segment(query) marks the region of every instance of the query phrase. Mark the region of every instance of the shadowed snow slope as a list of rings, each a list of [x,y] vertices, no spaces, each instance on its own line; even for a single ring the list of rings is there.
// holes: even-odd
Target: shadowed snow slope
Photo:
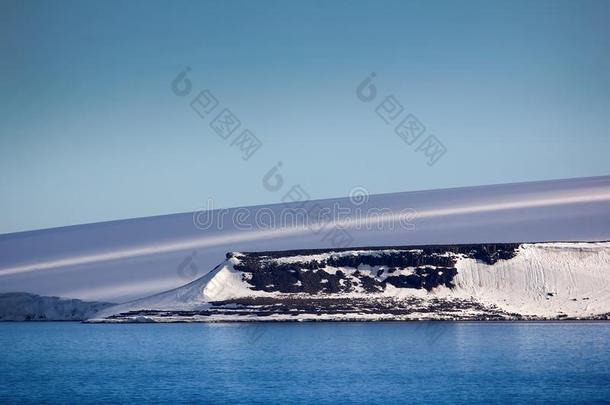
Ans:
[[[97,312],[104,308],[115,304],[100,302],[87,302],[76,299],[63,298],[57,297],[45,297],[27,293],[19,292],[13,293],[4,293],[0,294],[0,321],[22,321],[26,320],[43,321],[67,321],[84,320],[90,317]]]
[[[128,303],[108,308],[95,315],[93,321],[161,321],[278,320],[316,320],[489,319],[553,319],[576,318],[603,319],[610,313],[610,242],[559,242],[551,243],[444,245],[242,253],[229,253],[225,261],[208,274],[182,287]]]

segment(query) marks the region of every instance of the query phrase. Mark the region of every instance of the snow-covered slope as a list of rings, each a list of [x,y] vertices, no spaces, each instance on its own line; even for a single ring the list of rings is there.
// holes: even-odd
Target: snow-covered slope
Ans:
[[[115,304],[100,302],[87,302],[76,299],[72,299],[56,297],[47,297],[21,292],[0,294],[0,321],[22,321],[26,320],[47,321],[72,321],[85,320],[101,310]]]
[[[450,293],[459,296],[474,296],[482,302],[496,305],[511,312],[552,318],[564,314],[571,317],[582,317],[610,313],[610,242],[600,243],[547,243],[522,245],[513,259],[496,263],[491,265],[468,258],[458,260],[457,267],[458,273],[455,279],[456,286]]]
[[[561,242],[549,243],[447,245],[244,253],[229,253],[226,260],[205,276],[182,287],[128,303],[108,308],[95,315],[91,320],[111,322],[135,321],[330,320],[477,319],[524,319],[607,318],[610,313],[610,242]]]

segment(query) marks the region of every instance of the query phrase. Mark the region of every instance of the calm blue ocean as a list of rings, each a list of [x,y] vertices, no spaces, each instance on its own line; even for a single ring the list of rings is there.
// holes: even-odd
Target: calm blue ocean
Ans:
[[[55,403],[144,402],[269,403],[390,403],[434,402],[453,403],[610,402],[610,323],[431,323],[186,324],[148,324],[94,325],[75,323],[0,323],[0,403],[45,401]]]

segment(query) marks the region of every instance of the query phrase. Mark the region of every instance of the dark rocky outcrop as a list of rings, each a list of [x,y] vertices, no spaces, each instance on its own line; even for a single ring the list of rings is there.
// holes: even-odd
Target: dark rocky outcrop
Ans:
[[[354,291],[357,286],[366,292],[381,292],[389,285],[399,288],[425,289],[429,291],[438,286],[454,287],[453,279],[457,273],[455,266],[457,254],[494,265],[498,260],[508,260],[515,256],[519,243],[494,244],[399,246],[339,249],[322,249],[264,252],[248,252],[239,254],[240,263],[233,267],[245,274],[243,280],[248,282],[254,290],[270,292],[315,294],[324,293],[346,293]],[[326,260],[295,261],[291,263],[281,263],[277,259],[290,257],[314,255],[325,253],[331,254]],[[366,275],[357,270],[360,265],[381,266],[387,269],[378,270],[374,276]],[[407,275],[393,275],[398,268],[415,267],[413,274]],[[323,270],[327,267],[353,269],[350,275],[338,270],[334,275]],[[350,255],[336,255],[332,253],[361,250],[366,252]],[[228,253],[226,257],[231,258],[235,253]]]
[[[386,246],[366,247],[358,247],[334,249],[310,249],[278,251],[271,251],[249,252],[243,253],[250,258],[266,258],[271,259],[318,254],[336,252],[364,250],[373,252],[383,250],[423,250],[424,255],[429,256],[435,254],[439,255],[448,252],[458,254],[463,254],[492,265],[500,259],[507,260],[515,256],[516,250],[522,243],[487,243],[485,244],[461,244],[439,245]],[[417,263],[409,262],[405,262],[406,258],[413,257],[407,251],[402,255],[401,264],[409,266],[417,266]],[[227,258],[231,257],[236,253],[228,252]],[[373,265],[372,262],[362,263]],[[318,261],[311,261],[312,264]]]
[[[245,298],[213,302],[211,308],[198,311],[176,311],[148,310],[132,311],[110,316],[108,320],[126,320],[137,321],[141,318],[152,317],[162,320],[172,317],[180,319],[199,317],[204,319],[213,316],[233,316],[237,317],[254,316],[260,321],[273,315],[283,315],[287,316],[284,320],[289,321],[293,318],[306,314],[319,316],[326,315],[334,316],[339,315],[347,316],[346,320],[353,319],[348,316],[359,317],[364,314],[372,316],[371,320],[385,319],[374,315],[408,316],[423,317],[431,315],[438,319],[489,320],[524,319],[520,314],[506,312],[492,306],[485,306],[473,300],[456,299],[452,300],[438,299],[424,300],[417,298],[396,299],[384,297],[363,299],[345,298],[264,298]],[[334,318],[335,321],[343,318]]]

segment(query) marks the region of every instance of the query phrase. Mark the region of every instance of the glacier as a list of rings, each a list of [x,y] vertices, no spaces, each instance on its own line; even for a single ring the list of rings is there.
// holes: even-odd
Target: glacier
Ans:
[[[0,321],[81,321],[89,318],[93,316],[101,310],[115,304],[104,302],[90,302],[67,298],[59,297],[48,297],[22,292],[0,293]]]

